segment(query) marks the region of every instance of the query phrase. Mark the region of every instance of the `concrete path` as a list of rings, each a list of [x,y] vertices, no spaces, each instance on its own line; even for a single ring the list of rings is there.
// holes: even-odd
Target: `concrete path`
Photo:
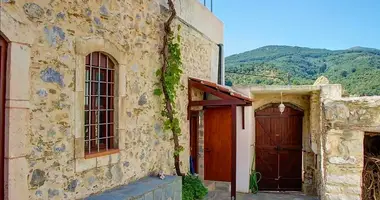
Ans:
[[[236,200],[319,200],[319,198],[315,197],[305,196],[304,194],[300,193],[296,193],[292,192],[288,193],[282,192],[274,192],[268,193],[260,192],[262,193],[254,194],[238,194]],[[229,192],[219,191],[210,191],[206,199],[211,200],[230,200],[230,194]]]

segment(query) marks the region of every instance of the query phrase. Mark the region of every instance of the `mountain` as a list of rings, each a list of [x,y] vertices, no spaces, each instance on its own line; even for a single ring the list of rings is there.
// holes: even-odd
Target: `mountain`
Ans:
[[[288,84],[288,73],[290,78],[290,84],[294,85],[311,84],[320,76],[326,76],[330,81],[330,83],[337,83],[342,84],[345,90],[351,95],[363,96],[380,95],[380,50],[371,48],[359,47],[355,47],[344,50],[336,50],[320,49],[292,46],[281,46],[273,45],[271,46],[266,46],[242,53],[233,55],[226,57],[226,83],[230,85],[273,85],[277,84],[281,85]]]

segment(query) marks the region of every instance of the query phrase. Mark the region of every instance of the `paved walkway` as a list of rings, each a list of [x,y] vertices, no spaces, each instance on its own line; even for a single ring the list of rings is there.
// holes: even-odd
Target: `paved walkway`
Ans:
[[[316,197],[314,197],[306,196],[301,193],[296,193],[292,192],[288,193],[282,192],[274,192],[268,193],[260,192],[262,193],[254,194],[238,194],[236,200],[320,200]],[[230,194],[229,192],[217,191],[210,191],[206,199],[211,200],[230,200]]]

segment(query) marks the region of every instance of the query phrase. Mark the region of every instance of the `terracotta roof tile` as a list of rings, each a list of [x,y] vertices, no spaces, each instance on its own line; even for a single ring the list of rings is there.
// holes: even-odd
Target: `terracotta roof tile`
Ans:
[[[233,90],[233,89],[227,86],[220,85],[216,83],[207,80],[191,77],[189,77],[190,80],[195,81],[207,86],[211,87],[229,95],[240,99],[246,101],[251,102],[254,101],[250,98]]]

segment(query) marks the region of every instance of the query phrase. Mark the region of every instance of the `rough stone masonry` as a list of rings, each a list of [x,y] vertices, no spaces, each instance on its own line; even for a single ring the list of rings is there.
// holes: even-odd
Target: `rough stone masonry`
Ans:
[[[21,176],[13,180],[12,187],[22,186],[27,181],[28,193],[18,193],[16,189],[9,192],[6,198],[16,196],[20,199],[80,199],[116,186],[134,181],[155,171],[162,170],[167,174],[173,174],[173,148],[170,133],[163,131],[163,120],[161,116],[162,100],[152,94],[158,80],[154,73],[162,65],[160,53],[162,45],[163,25],[168,15],[167,10],[157,0],[98,0],[94,1],[82,0],[64,0],[60,1],[42,0],[38,1],[20,0],[2,1],[1,10],[2,28],[14,33],[5,37],[19,39],[20,48],[24,48],[28,59],[18,55],[20,60],[30,59],[29,79],[19,80],[19,87],[11,87],[16,90],[28,84],[30,108],[28,112],[25,141],[20,139],[20,148],[26,152],[22,158],[27,160],[18,166],[16,174],[25,171],[27,180]],[[86,160],[77,155],[79,150],[83,149],[77,128],[82,125],[76,125],[81,116],[78,112],[77,105],[82,105],[78,86],[83,79],[78,71],[83,52],[100,50],[109,49],[108,55],[121,63],[116,63],[119,77],[122,82],[117,85],[118,94],[124,94],[118,98],[118,122],[126,125],[117,130],[120,140],[120,152],[100,158]],[[184,87],[179,91],[177,103],[182,131],[179,143],[186,148],[181,157],[183,171],[187,171],[188,167],[189,141],[188,122],[186,117],[187,105],[187,77],[192,76],[207,79],[211,78],[211,54],[218,50],[217,44],[212,41],[193,27],[177,19],[174,26],[181,25],[181,46],[184,75],[181,82]],[[126,55],[119,58],[115,55]]]
[[[324,101],[323,112],[324,119],[323,128],[324,133],[322,136],[322,147],[324,154],[322,165],[323,183],[321,195],[322,200],[333,200],[337,199],[352,200],[360,200],[362,192],[361,188],[362,180],[362,175],[364,159],[363,144],[364,134],[368,132],[380,133],[380,97],[357,97],[353,98],[344,98]]]

